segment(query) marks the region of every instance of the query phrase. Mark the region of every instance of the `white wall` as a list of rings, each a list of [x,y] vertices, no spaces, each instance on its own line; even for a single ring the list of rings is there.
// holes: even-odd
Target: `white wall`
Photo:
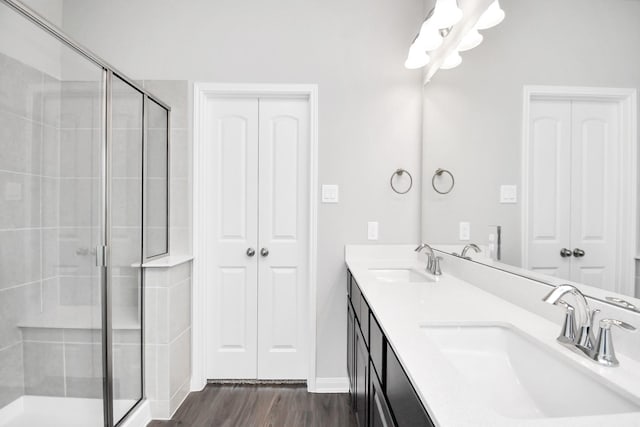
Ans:
[[[340,204],[319,206],[317,372],[319,377],[346,377],[346,330],[344,244],[366,242],[366,221],[380,221],[380,243],[404,243],[418,241],[420,220],[421,72],[405,70],[403,64],[408,46],[425,14],[424,0],[330,0],[322,1],[274,0],[270,1],[248,0],[186,1],[166,0],[108,1],[64,0],[64,30],[132,77],[140,79],[173,79],[220,82],[314,83],[319,84],[319,183],[340,184]],[[410,170],[418,182],[407,196],[397,196],[389,188],[388,179],[398,166]]]
[[[486,243],[490,224],[501,224],[503,228],[503,260],[511,264],[520,264],[520,205],[500,205],[498,201],[500,184],[521,184],[522,94],[524,85],[556,85],[626,87],[636,88],[640,86],[640,55],[637,50],[640,39],[640,2],[625,0],[502,0],[500,4],[506,12],[506,18],[499,26],[483,32],[485,40],[478,48],[462,54],[463,62],[457,69],[447,71],[441,70],[424,89],[424,120],[422,226],[423,240],[436,243],[458,243],[458,221],[471,221],[471,240],[477,243]],[[456,176],[456,187],[450,195],[440,197],[431,189],[431,177],[437,167],[449,168]]]
[[[0,52],[55,78],[61,78],[61,51],[59,42],[47,35],[40,29],[4,4],[0,6],[0,26],[2,33],[0,40]],[[62,20],[63,0],[27,0],[23,2],[30,8],[50,21],[53,25],[60,25]]]

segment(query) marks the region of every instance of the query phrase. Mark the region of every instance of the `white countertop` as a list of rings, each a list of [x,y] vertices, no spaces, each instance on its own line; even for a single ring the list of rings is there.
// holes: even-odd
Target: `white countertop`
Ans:
[[[424,269],[426,257],[413,253],[413,246],[348,246],[346,250],[346,262],[370,307],[434,422],[441,427],[486,426],[593,426],[640,426],[640,412],[620,414],[577,417],[523,419],[508,418],[492,410],[482,399],[482,393],[462,378],[425,337],[419,325],[452,322],[477,322],[501,324],[507,323],[531,336],[539,345],[578,366],[587,373],[601,376],[640,404],[640,363],[619,353],[620,366],[615,368],[603,367],[559,345],[555,340],[560,330],[559,325],[450,275],[445,271],[436,283],[384,283],[376,280],[369,268],[413,268]]]

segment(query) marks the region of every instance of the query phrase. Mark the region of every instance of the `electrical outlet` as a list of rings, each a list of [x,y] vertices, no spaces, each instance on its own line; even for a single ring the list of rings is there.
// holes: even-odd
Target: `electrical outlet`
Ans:
[[[470,223],[468,222],[460,222],[459,225],[459,240],[464,241],[469,241],[470,239]]]
[[[379,227],[378,222],[368,222],[368,230],[367,234],[368,236],[368,240],[378,240],[378,235]]]

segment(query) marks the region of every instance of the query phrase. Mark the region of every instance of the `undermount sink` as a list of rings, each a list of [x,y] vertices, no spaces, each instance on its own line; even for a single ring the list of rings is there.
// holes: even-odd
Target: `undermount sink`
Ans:
[[[407,268],[388,268],[382,269],[368,269],[373,275],[375,279],[381,282],[394,283],[421,283],[434,282],[434,279],[427,276],[427,274],[415,269]]]
[[[495,324],[421,325],[422,330],[429,341],[438,348],[445,357],[484,402],[488,406],[501,415],[511,418],[542,418],[614,414],[640,411],[640,401],[622,390],[618,391],[610,383],[585,369],[551,352],[525,333],[509,325]]]

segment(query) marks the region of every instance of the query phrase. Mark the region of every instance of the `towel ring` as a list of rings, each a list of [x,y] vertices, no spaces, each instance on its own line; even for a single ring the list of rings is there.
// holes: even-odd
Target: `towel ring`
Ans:
[[[432,178],[432,186],[435,191],[440,194],[447,194],[451,192],[455,185],[455,179],[451,172],[445,169],[439,168],[435,171],[435,172]],[[445,190],[439,190],[436,186],[436,177],[440,177],[444,174],[446,174],[450,176],[451,180],[451,184],[449,188]]]
[[[398,194],[404,194],[408,193],[411,189],[413,184],[413,180],[412,176],[407,170],[399,168],[391,176],[390,181],[390,185],[393,191],[397,193]],[[400,191],[395,187],[394,183],[394,179],[396,176],[401,177],[401,176],[406,173],[410,179],[408,188],[404,191]]]

